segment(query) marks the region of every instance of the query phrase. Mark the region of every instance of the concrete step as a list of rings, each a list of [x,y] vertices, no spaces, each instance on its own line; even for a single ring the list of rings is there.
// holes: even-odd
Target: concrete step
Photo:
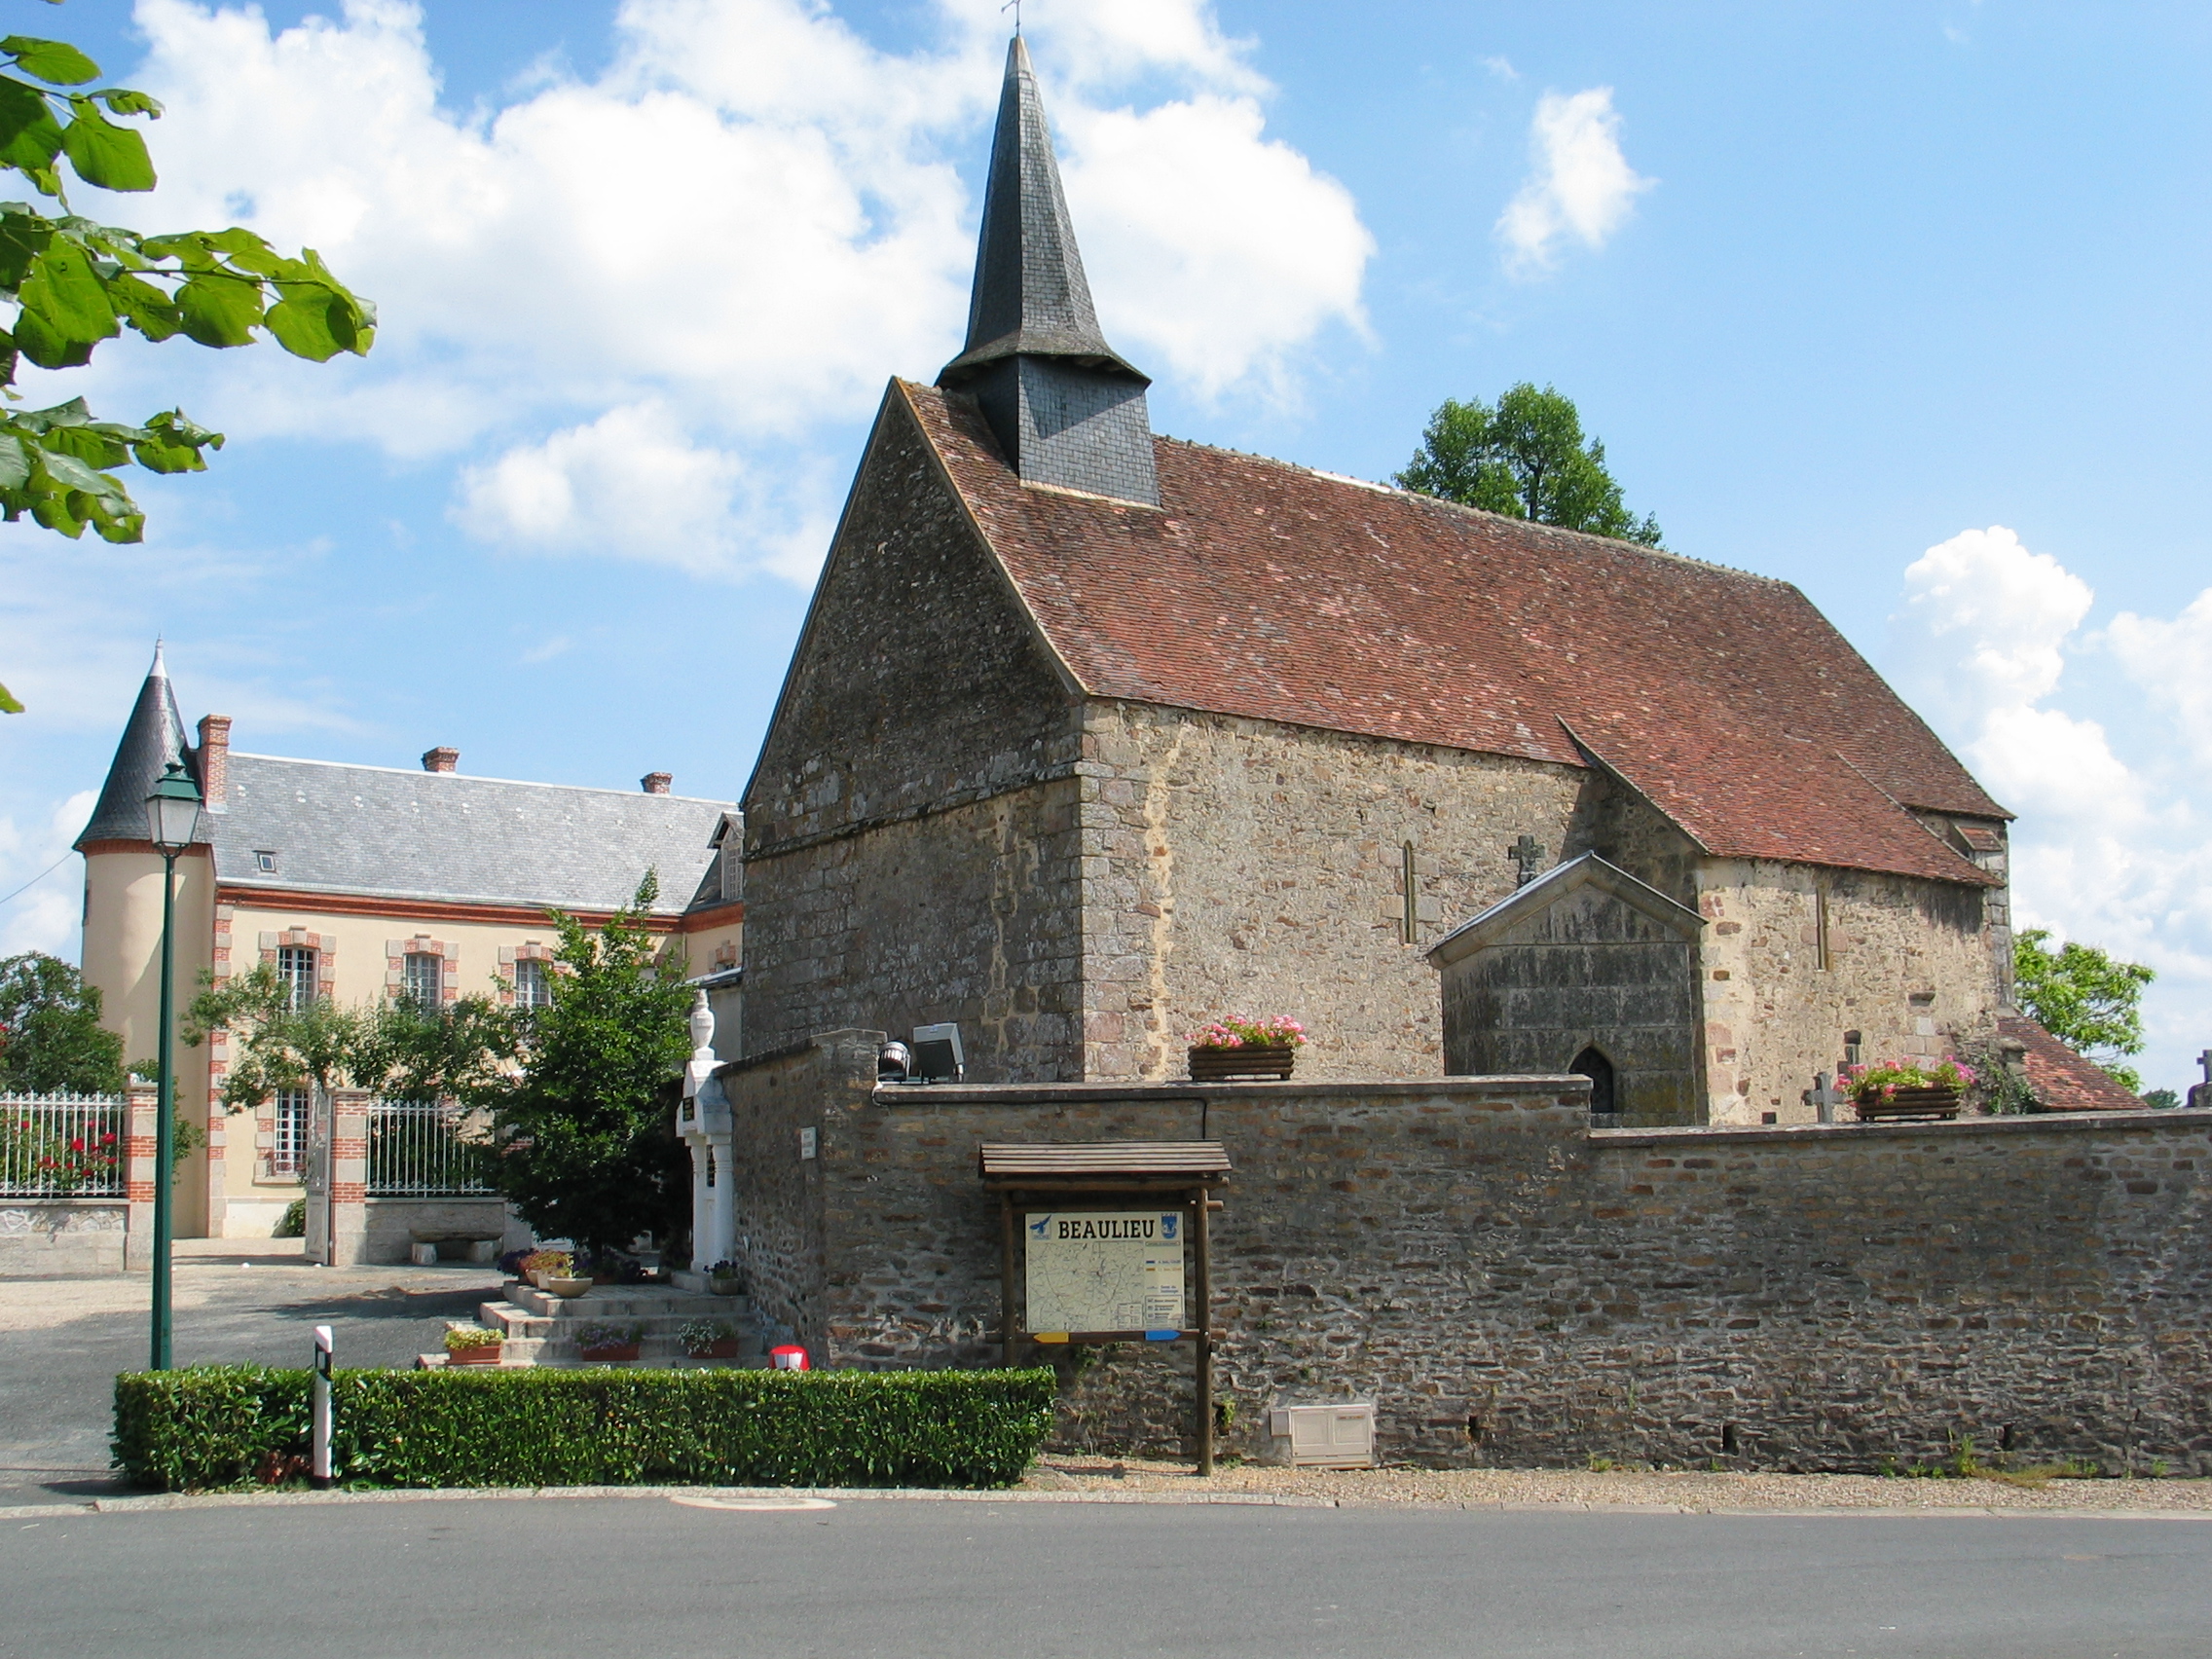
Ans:
[[[695,1360],[680,1353],[673,1355],[642,1352],[640,1359],[617,1368],[633,1369],[768,1369],[765,1352],[743,1353],[735,1360]],[[474,1369],[579,1369],[604,1364],[571,1356],[545,1357],[536,1353],[518,1355],[514,1349],[534,1345],[508,1344],[498,1367],[478,1367]],[[448,1369],[449,1356],[442,1352],[419,1354],[416,1369]]]
[[[612,1314],[603,1310],[585,1315],[536,1312],[509,1302],[482,1303],[478,1309],[478,1322],[487,1328],[503,1330],[509,1338],[562,1340],[588,1323],[608,1323],[638,1328],[643,1336],[674,1336],[683,1325],[696,1322],[717,1322],[742,1334],[748,1327],[744,1315],[712,1309],[688,1308],[677,1311],[635,1314]]]

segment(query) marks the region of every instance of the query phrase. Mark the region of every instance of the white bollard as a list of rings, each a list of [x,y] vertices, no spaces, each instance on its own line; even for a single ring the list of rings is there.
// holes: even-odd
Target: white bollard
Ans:
[[[314,1352],[312,1408],[313,1431],[311,1485],[316,1490],[326,1490],[332,1485],[331,1445],[333,1421],[332,1393],[333,1327],[319,1324],[314,1329]]]

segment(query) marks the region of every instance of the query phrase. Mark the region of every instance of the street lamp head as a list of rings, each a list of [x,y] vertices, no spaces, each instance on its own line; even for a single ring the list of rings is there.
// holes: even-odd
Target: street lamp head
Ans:
[[[167,855],[179,854],[193,842],[202,804],[201,793],[181,764],[172,760],[146,799],[150,837],[157,849]]]

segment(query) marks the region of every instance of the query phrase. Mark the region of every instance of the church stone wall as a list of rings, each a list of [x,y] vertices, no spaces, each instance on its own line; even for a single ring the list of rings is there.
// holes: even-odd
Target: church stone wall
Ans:
[[[1982,890],[1906,877],[1763,862],[1715,860],[1700,867],[1698,906],[1708,921],[1703,940],[1704,1035],[1711,1122],[1756,1124],[1770,1111],[1778,1124],[1811,1123],[1817,1110],[1802,1100],[1817,1072],[1836,1072],[1848,1031],[1860,1031],[1862,1057],[1940,1059],[1991,1031],[1998,1013],[1999,984],[1984,936]],[[1825,896],[1827,963],[1821,962],[1821,912]]]
[[[1578,1465],[1592,1456],[1673,1464],[1878,1470],[1949,1457],[1963,1438],[2030,1462],[2084,1457],[2110,1472],[2212,1474],[2212,1113],[2096,1114],[1915,1125],[1589,1131],[1582,1079],[1489,1078],[1361,1084],[870,1088],[873,1033],[834,1033],[825,1049],[725,1079],[738,1114],[743,1214],[762,1304],[833,1367],[997,1363],[999,1206],[976,1174],[978,1142],[1210,1137],[1225,1144],[1235,1169],[1214,1226],[1219,1398],[1234,1407],[1224,1450],[1263,1455],[1269,1407],[1350,1396],[1376,1399],[1382,1455],[1437,1465]],[[1189,1350],[1113,1350],[1079,1370],[1067,1351],[1033,1347],[1015,1356],[1062,1367],[1061,1445],[1172,1450],[1188,1431]],[[818,1125],[820,1158],[801,1166],[798,1124]]]
[[[1083,1074],[1089,1079],[1165,1079],[1183,1075],[1187,1033],[1215,1015],[1286,1014],[1310,1032],[1298,1070],[1320,1079],[1432,1077],[1444,1071],[1439,986],[1421,952],[1451,928],[1515,888],[1518,872],[1507,849],[1530,834],[1555,862],[1593,774],[1558,765],[1134,704],[1095,702],[1087,711],[1083,742],[1084,961],[1088,997]],[[1416,941],[1405,940],[1404,844],[1415,843]]]

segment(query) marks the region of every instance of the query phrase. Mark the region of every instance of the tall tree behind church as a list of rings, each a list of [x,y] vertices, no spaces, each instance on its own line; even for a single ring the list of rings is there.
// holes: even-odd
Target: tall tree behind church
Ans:
[[[1602,441],[1584,438],[1576,405],[1557,390],[1524,382],[1507,389],[1493,406],[1449,399],[1432,414],[1415,458],[1394,480],[1400,487],[1490,511],[1656,547],[1661,545],[1661,529],[1653,516],[1639,519],[1624,505],[1622,489],[1609,473]]]

